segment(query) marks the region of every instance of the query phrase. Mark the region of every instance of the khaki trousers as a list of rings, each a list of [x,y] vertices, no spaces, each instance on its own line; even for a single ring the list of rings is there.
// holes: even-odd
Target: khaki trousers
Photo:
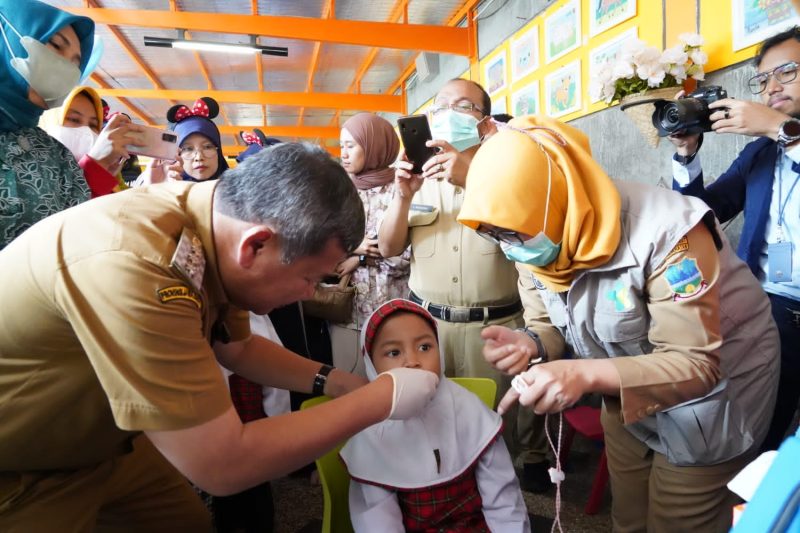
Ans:
[[[726,532],[731,528],[732,508],[739,500],[725,485],[754,457],[749,453],[724,463],[708,466],[676,466],[669,463],[664,455],[651,450],[627,431],[623,425],[619,407],[619,399],[605,397],[601,416],[612,492],[612,519],[614,532],[679,532],[706,533]]]
[[[97,531],[134,532],[211,532],[211,518],[199,496],[188,483],[160,454],[144,435],[135,438],[133,452],[89,468],[68,471],[46,472],[0,473],[0,530],[6,533],[91,532]]]

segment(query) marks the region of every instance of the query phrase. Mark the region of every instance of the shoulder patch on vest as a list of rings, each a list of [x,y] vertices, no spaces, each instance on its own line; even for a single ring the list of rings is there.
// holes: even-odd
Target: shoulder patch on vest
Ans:
[[[696,259],[688,258],[684,258],[677,264],[668,266],[663,275],[674,295],[673,299],[676,300],[688,298],[701,292],[707,285],[699,268]]]
[[[667,255],[666,258],[668,258],[677,253],[689,250],[689,243],[688,238],[684,235],[678,242]]]
[[[536,289],[541,290],[546,290],[546,286],[531,273],[530,276],[532,283]]]
[[[198,293],[188,287],[181,285],[175,285],[159,289],[157,292],[158,297],[162,304],[165,304],[177,300],[187,300],[195,304],[198,309],[202,309],[202,298]]]

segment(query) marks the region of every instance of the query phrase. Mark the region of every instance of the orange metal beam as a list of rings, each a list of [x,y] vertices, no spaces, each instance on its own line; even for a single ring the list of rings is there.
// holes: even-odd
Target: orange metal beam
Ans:
[[[259,16],[235,14],[191,12],[177,12],[150,10],[127,10],[73,7],[65,9],[73,14],[86,16],[101,24],[135,26],[168,29],[180,28],[193,31],[220,32],[248,35],[261,35],[281,38],[328,42],[410,50],[418,50],[468,56],[470,52],[468,29],[446,26],[386,23],[379,22],[278,16]]]
[[[239,131],[251,131],[255,128],[260,129],[265,135],[277,137],[307,138],[334,139],[338,140],[339,136],[339,129],[334,127],[314,126],[272,126],[263,124],[249,125],[223,125],[218,127],[222,134],[238,135]],[[162,126],[164,129],[168,128],[167,124]]]
[[[147,124],[154,125],[155,123],[148,115],[137,106],[124,97],[118,97],[118,100],[129,109],[132,113],[140,118]],[[102,88],[111,88],[111,86],[101,77],[97,73],[93,73],[89,78],[96,83]]]
[[[311,61],[308,73],[308,79],[306,87],[306,92],[308,93],[312,92],[313,82],[318,65],[321,46],[321,41],[316,41],[312,53]],[[322,18],[330,18],[334,13],[334,0],[328,0],[328,1],[322,13]],[[298,126],[303,126],[305,107],[301,107],[299,111]]]
[[[242,147],[233,145],[225,145],[222,147],[223,153],[226,157],[234,157],[242,151]],[[340,157],[340,150],[338,146],[327,146],[319,145],[334,157]]]
[[[360,84],[364,76],[373,63],[380,49],[376,47],[371,49],[362,63],[357,70],[353,81],[347,91],[360,93]],[[387,20],[391,23],[402,17],[407,24],[407,12],[408,0],[398,0],[393,7]],[[337,110],[331,121],[331,126],[338,126],[341,114],[341,110]]]
[[[152,70],[145,62],[125,36],[121,32],[118,28],[113,25],[109,24],[109,29],[119,43],[155,87],[161,89],[163,85],[156,74]],[[83,10],[93,12],[105,10],[94,0],[87,0],[92,7]]]
[[[186,101],[192,101],[199,97],[209,96],[220,102],[266,105],[300,106],[320,108],[343,109],[359,109],[369,111],[400,112],[402,108],[401,96],[389,95],[334,93],[270,92],[213,90],[166,90],[122,88],[124,89],[104,88],[97,91],[103,96],[124,97],[147,99],[172,99]]]
[[[254,58],[256,67],[258,90],[264,92],[263,75],[263,63],[262,54],[257,54]],[[251,11],[254,16],[258,16],[258,0],[251,0]],[[262,120],[266,125],[267,121],[266,106],[262,105],[261,107],[262,115]],[[239,144],[239,140],[237,136],[236,144]]]
[[[393,83],[389,87],[384,94],[394,94],[412,73],[416,70],[415,63],[419,53],[416,53],[412,58],[408,65]],[[481,0],[467,0],[460,8],[455,11],[448,20],[447,26],[452,26],[458,24],[464,17],[468,16],[473,9]],[[476,59],[477,55],[477,48],[474,42],[474,35],[470,33],[470,28],[460,28],[468,32],[467,45],[467,53],[463,54],[469,56],[471,61]]]

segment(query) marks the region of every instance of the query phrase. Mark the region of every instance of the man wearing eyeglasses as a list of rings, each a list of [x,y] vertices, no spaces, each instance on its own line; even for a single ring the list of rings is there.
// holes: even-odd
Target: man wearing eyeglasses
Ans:
[[[437,319],[447,375],[461,377],[488,377],[497,381],[499,399],[511,385],[509,379],[486,363],[482,354],[483,340],[480,332],[488,325],[501,325],[514,329],[524,326],[517,285],[518,275],[513,263],[506,259],[497,243],[480,237],[456,221],[463,201],[466,175],[473,157],[480,145],[479,127],[485,124],[491,111],[491,100],[483,87],[472,81],[454,78],[445,84],[437,94],[428,114],[433,140],[427,143],[439,151],[423,165],[421,174],[412,174],[412,165],[403,154],[396,163],[395,193],[379,231],[379,249],[384,258],[398,255],[410,244],[412,253],[409,284],[412,300],[424,306]],[[521,412],[519,421],[515,412],[506,416],[506,441],[519,447],[523,471],[520,481],[523,489],[534,492],[545,492],[551,485],[547,472],[549,465],[545,458],[547,446],[542,429],[534,430],[533,414]]]
[[[778,326],[781,339],[781,374],[775,411],[763,449],[777,449],[792,421],[800,395],[800,268],[800,187],[796,187],[800,178],[800,89],[797,77],[800,66],[800,28],[795,27],[764,40],[753,62],[758,73],[749,80],[750,91],[761,96],[761,103],[727,98],[710,104],[713,130],[718,133],[734,133],[759,137],[746,146],[727,171],[710,185],[704,186],[698,150],[702,144],[702,135],[674,135],[669,138],[677,148],[673,164],[673,189],[703,199],[723,223],[744,211],[744,223],[737,253],[748,265],[770,297],[773,316]]]

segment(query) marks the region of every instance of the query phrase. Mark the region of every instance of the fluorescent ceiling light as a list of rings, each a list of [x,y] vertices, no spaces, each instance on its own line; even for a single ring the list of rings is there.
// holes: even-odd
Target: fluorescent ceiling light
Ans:
[[[161,47],[202,51],[247,54],[260,53],[266,55],[282,56],[284,57],[288,56],[288,48],[284,47],[276,47],[259,45],[254,43],[229,43],[167,38],[154,37],[144,36],[144,46]]]

